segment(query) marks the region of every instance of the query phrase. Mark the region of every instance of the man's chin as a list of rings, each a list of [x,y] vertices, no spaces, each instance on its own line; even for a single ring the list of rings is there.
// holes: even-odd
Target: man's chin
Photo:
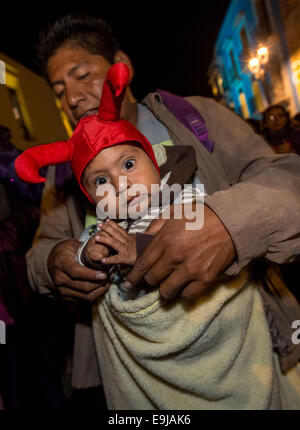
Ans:
[[[78,123],[78,121],[77,121],[72,117],[68,117],[70,125],[71,125],[73,132],[76,127]]]

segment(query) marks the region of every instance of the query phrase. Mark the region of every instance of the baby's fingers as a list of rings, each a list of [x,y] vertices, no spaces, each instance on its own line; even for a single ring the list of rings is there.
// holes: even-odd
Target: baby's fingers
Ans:
[[[106,257],[101,259],[101,263],[106,264],[123,264],[124,262],[124,256],[123,258],[117,254],[109,257]]]
[[[112,220],[108,219],[107,218],[106,223],[114,228],[119,231],[122,235],[126,237],[128,234],[125,229]]]
[[[99,236],[98,240],[96,241],[99,243],[101,243],[107,246],[112,248],[116,251],[120,253],[124,248],[124,244],[117,239],[113,237],[107,236]]]
[[[104,232],[117,239],[121,242],[125,243],[127,239],[128,235],[128,234],[122,227],[118,226],[115,222],[109,220],[105,223],[99,224],[99,226],[103,232]],[[96,234],[96,238],[95,238],[97,241],[97,238],[101,232],[100,232]]]

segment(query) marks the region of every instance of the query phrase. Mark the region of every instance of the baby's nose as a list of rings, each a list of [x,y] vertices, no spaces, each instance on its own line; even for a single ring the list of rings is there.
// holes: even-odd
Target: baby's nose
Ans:
[[[127,176],[120,176],[116,185],[117,196],[123,193],[129,188],[130,184],[128,182]]]

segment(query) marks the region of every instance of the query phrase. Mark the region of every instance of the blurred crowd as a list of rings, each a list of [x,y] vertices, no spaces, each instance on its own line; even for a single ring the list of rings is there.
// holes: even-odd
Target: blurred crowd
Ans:
[[[6,127],[0,125],[0,321],[5,323],[6,331],[1,330],[0,347],[0,409],[14,410],[19,409],[52,409],[85,408],[85,401],[88,407],[93,407],[93,401],[99,401],[97,393],[90,398],[86,394],[83,399],[80,393],[71,393],[70,385],[71,372],[68,359],[73,349],[73,332],[74,328],[72,304],[65,301],[55,300],[33,292],[29,285],[27,277],[25,255],[30,247],[40,219],[40,202],[44,184],[26,184],[17,177],[14,168],[14,160],[22,152],[11,143],[11,131]]]

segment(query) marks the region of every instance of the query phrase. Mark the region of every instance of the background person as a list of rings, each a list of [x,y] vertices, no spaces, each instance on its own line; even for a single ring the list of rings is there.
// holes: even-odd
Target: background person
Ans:
[[[288,111],[281,105],[275,105],[265,109],[263,116],[263,136],[276,153],[285,153],[294,152],[300,155],[300,129],[293,124],[290,118]]]
[[[300,127],[300,113],[297,113],[293,118],[293,123],[295,127]]]

